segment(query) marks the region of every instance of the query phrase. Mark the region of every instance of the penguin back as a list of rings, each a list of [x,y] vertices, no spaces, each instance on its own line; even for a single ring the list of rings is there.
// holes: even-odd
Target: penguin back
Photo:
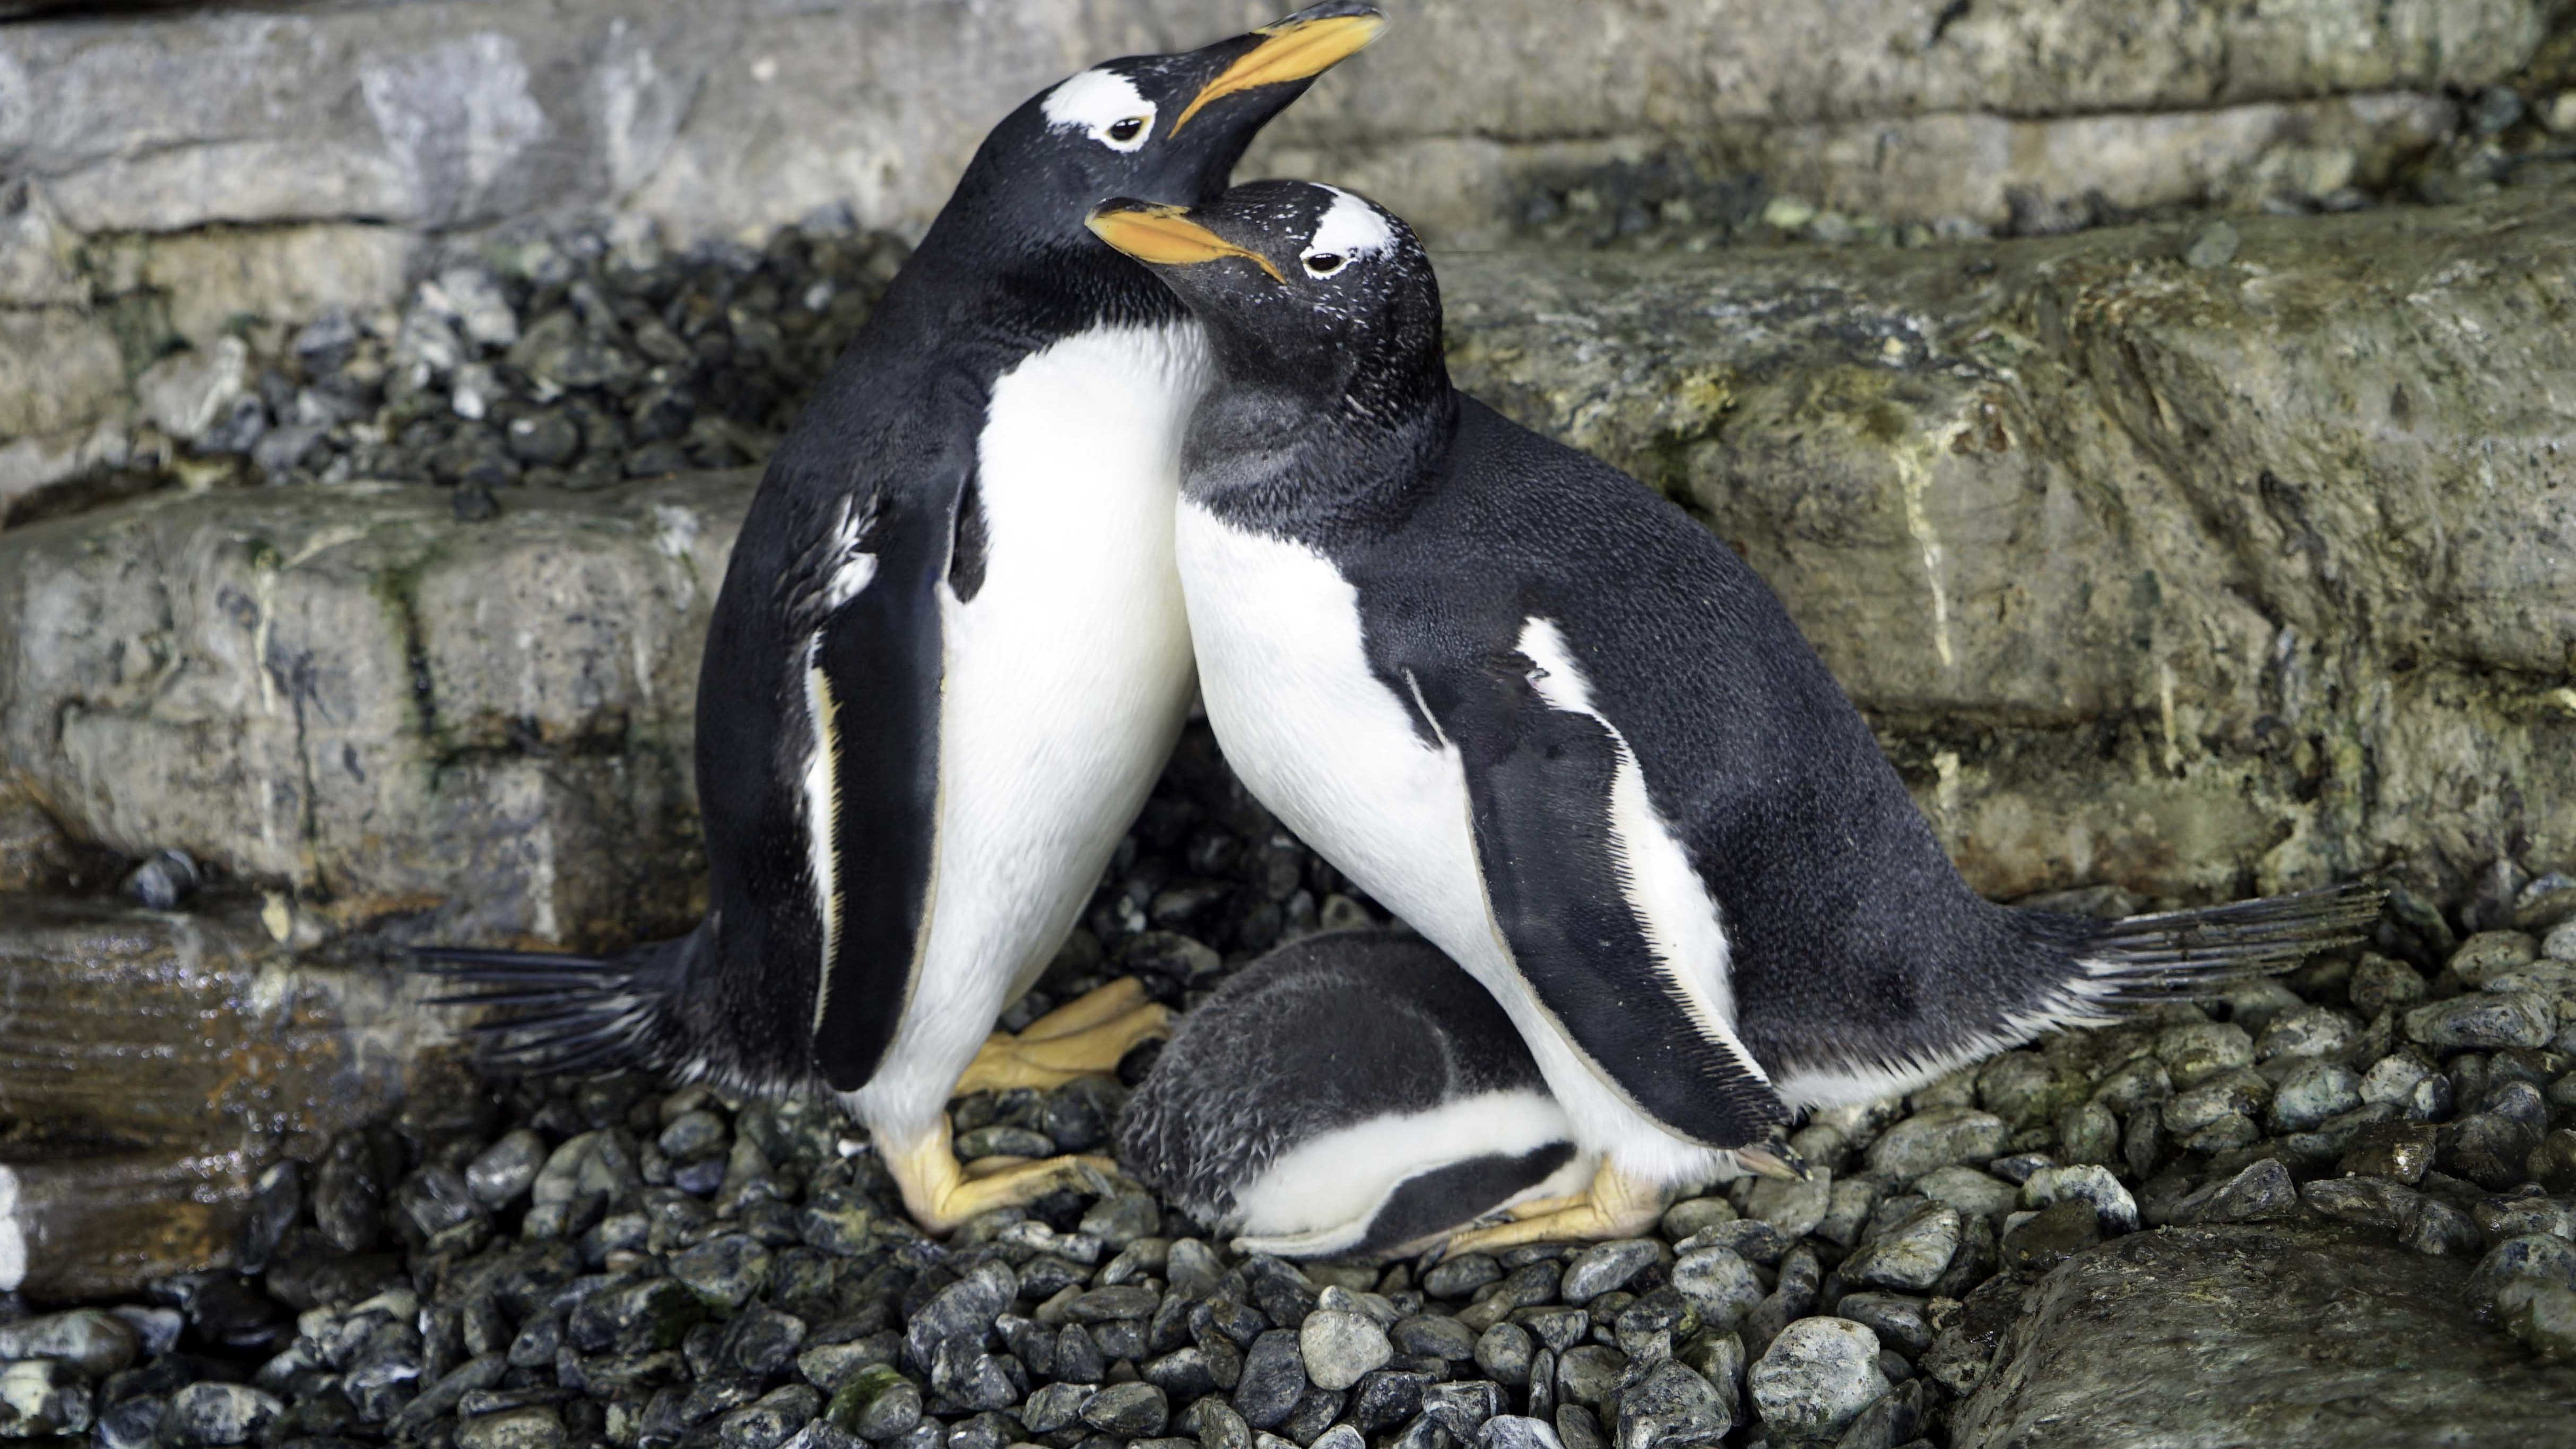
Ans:
[[[1203,1221],[1243,1234],[1246,1247],[1290,1255],[1385,1253],[1450,1231],[1571,1174],[1578,1165],[1570,1125],[1509,1017],[1482,986],[1433,946],[1400,929],[1320,933],[1283,946],[1245,967],[1186,1016],[1126,1108],[1118,1139],[1121,1164]]]

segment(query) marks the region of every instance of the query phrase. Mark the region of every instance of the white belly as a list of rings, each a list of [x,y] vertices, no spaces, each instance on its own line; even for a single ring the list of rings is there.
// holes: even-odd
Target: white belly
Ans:
[[[1246,784],[1298,836],[1479,979],[1511,1014],[1586,1150],[1610,1152],[1628,1169],[1672,1183],[1704,1177],[1720,1164],[1718,1155],[1668,1134],[1598,1076],[1525,987],[1492,920],[1474,846],[1470,800],[1456,749],[1421,742],[1404,705],[1367,667],[1356,592],[1325,557],[1301,544],[1235,529],[1186,499],[1180,506],[1175,546],[1208,717],[1229,762]]]
[[[1171,543],[1182,431],[1206,376],[1204,341],[1195,324],[1087,332],[1032,355],[996,382],[979,454],[978,484],[988,532],[984,585],[969,602],[941,587],[945,664],[941,709],[939,835],[925,950],[915,990],[883,1068],[852,1100],[863,1120],[900,1136],[930,1121],[1004,1007],[1034,982],[1078,915],[1169,755],[1191,700],[1194,675]]]

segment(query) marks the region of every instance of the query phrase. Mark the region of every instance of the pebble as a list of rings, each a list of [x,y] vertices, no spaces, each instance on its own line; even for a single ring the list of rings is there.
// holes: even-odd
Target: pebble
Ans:
[[[1938,1282],[1959,1249],[1963,1223],[1958,1209],[1948,1204],[1927,1202],[1886,1228],[1843,1263],[1840,1270],[1845,1280],[1889,1288],[1923,1290]]]
[[[1637,1275],[1660,1260],[1665,1249],[1653,1240],[1630,1239],[1597,1243],[1578,1252],[1567,1263],[1558,1290],[1565,1302],[1579,1305],[1588,1303],[1601,1295],[1627,1286]]]
[[[2426,1046],[2448,1050],[2546,1046],[2555,1033],[2555,1009],[2549,998],[2534,992],[2470,994],[2410,1010],[2403,1019],[2407,1039]]]
[[[1936,1169],[1957,1164],[1987,1162],[2000,1153],[2008,1136],[2004,1122],[1993,1114],[1962,1106],[1948,1106],[1919,1113],[1889,1128],[1872,1143],[1865,1156],[1872,1172],[1905,1183]]]
[[[1878,1361],[1880,1347],[1875,1334],[1865,1325],[1840,1317],[1817,1317],[1789,1323],[1748,1372],[1748,1385],[1754,1406],[1764,1426],[1788,1438],[1820,1438],[1838,1432],[1889,1387]]]
[[[2533,1293],[2547,1286],[2576,1291],[2576,1245],[2545,1232],[2509,1238],[2489,1249],[2473,1271],[2466,1287],[2471,1302],[2501,1320],[2508,1320],[2520,1312]]]
[[[2243,1028],[2232,1023],[2185,1022],[2167,1028],[2158,1035],[2154,1048],[2157,1059],[2165,1066],[2176,1089],[2187,1089],[2221,1072],[2253,1065],[2254,1041]]]
[[[1728,1248],[1710,1247],[1683,1252],[1672,1265],[1670,1283],[1705,1325],[1722,1333],[1736,1327],[1766,1295],[1760,1277],[1743,1257]]]
[[[1284,1421],[1310,1387],[1300,1348],[1299,1332],[1292,1330],[1270,1330],[1262,1333],[1246,1352],[1240,1379],[1230,1402],[1246,1423],[1257,1429],[1272,1429]]]
[[[2539,956],[2538,944],[2531,935],[2513,929],[2474,933],[2452,953],[2448,963],[2450,970],[2469,986],[2481,986],[2490,977],[2527,966]]]
[[[1364,1375],[1387,1364],[1395,1352],[1386,1330],[1363,1315],[1321,1308],[1307,1316],[1298,1333],[1298,1345],[1307,1376],[1318,1386],[1330,1390],[1347,1390]]]
[[[40,1439],[59,1434],[76,1434],[91,1427],[94,1391],[72,1366],[50,1359],[36,1359],[0,1365],[0,1437]]]
[[[188,1445],[237,1445],[252,1442],[284,1412],[284,1405],[273,1395],[243,1384],[204,1382],[181,1387],[173,1396],[164,1423],[164,1432],[178,1443]]]
[[[1163,1389],[1147,1383],[1129,1383],[1110,1386],[1090,1396],[1079,1413],[1082,1422],[1101,1433],[1128,1438],[1159,1435],[1169,1422],[1170,1407]]]
[[[2041,1169],[2024,1182],[2020,1200],[2031,1209],[2043,1209],[2064,1201],[2079,1200],[2093,1207],[2101,1233],[2109,1236],[2136,1231],[2140,1222],[2138,1207],[2129,1190],[2107,1169],[2097,1164]]]
[[[2021,1190],[1989,1173],[1965,1166],[1955,1165],[1936,1169],[1915,1180],[1910,1190],[1935,1202],[1945,1202],[1957,1208],[1964,1216],[1992,1218],[2010,1210],[2021,1201]],[[1838,1190],[1847,1184],[1837,1184]]]
[[[2401,1245],[2428,1256],[2447,1257],[2468,1257],[2477,1255],[2485,1245],[2485,1239],[2472,1218],[2459,1208],[2438,1198],[2427,1196],[2420,1199],[2414,1210],[2400,1226],[2399,1241]]]
[[[1711,1445],[1732,1428],[1732,1417],[1723,1398],[1707,1379],[1678,1361],[1667,1359],[1652,1365],[1636,1382],[1620,1391],[1615,1431],[1617,1449],[1657,1449],[1661,1446]]]
[[[0,1324],[0,1360],[45,1359],[58,1360],[73,1372],[88,1378],[100,1378],[124,1368],[134,1361],[141,1345],[135,1328],[106,1309],[82,1308]]]
[[[2304,1057],[2278,1085],[2267,1119],[2275,1133],[2304,1132],[2361,1105],[2360,1076],[2342,1063]]]
[[[2288,1170],[2276,1159],[2264,1158],[2219,1182],[2208,1185],[2185,1198],[2178,1209],[2178,1219],[2190,1223],[2240,1223],[2289,1216],[2298,1208],[2299,1196]]]
[[[2021,1273],[2041,1272],[2102,1240],[2100,1216],[2091,1203],[2071,1196],[2045,1209],[2009,1218],[1998,1247],[2005,1266]]]
[[[454,1439],[459,1449],[562,1449],[567,1437],[561,1418],[551,1407],[532,1406],[466,1419],[458,1427]]]

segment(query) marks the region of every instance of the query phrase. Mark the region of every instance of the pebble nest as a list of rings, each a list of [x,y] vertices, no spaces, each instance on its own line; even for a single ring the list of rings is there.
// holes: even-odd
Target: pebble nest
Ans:
[[[423,1444],[435,1449],[999,1449],[1003,1446],[1556,1446],[1940,1444],[2036,1275],[2103,1238],[2163,1224],[2318,1218],[2372,1225],[2417,1252],[2474,1259],[2477,1306],[2540,1352],[2576,1357],[2576,879],[2500,862],[2448,909],[2399,889],[2372,946],[2106,1030],[2057,1034],[1888,1103],[1816,1114],[1792,1138],[1812,1178],[1728,1183],[1671,1206],[1650,1238],[1363,1265],[1238,1256],[1218,1233],[1133,1186],[986,1215],[939,1242],[908,1225],[886,1172],[826,1103],[737,1101],[632,1075],[495,1082],[267,1171],[231,1269],[158,1282],[142,1301],[46,1312],[0,1297],[0,1437],[88,1436],[98,1447]],[[400,316],[330,319],[276,338],[236,430],[195,446],[246,455],[275,480],[421,476],[453,485],[460,517],[489,517],[508,492],[757,459],[901,263],[901,243],[817,225],[767,247],[664,258],[643,244],[534,243],[444,270]],[[1385,917],[1250,799],[1194,726],[1068,945],[1006,1029],[1122,974],[1184,1010],[1238,964],[1297,934]],[[951,1104],[961,1157],[1105,1151],[1149,1045],[1108,1076]],[[2160,905],[2102,887],[2046,902],[2107,915]]]
[[[499,1082],[474,1101],[433,1103],[265,1174],[234,1270],[162,1281],[140,1302],[35,1315],[12,1301],[0,1336],[0,1435],[89,1434],[98,1446],[427,1444],[435,1449],[788,1449],[1170,1446],[1593,1446],[1938,1443],[2036,1274],[2105,1237],[2159,1224],[2320,1217],[2375,1225],[2418,1252],[2478,1259],[2472,1289],[2492,1316],[2546,1353],[2576,1352],[2576,1073],[2576,879],[2510,872],[2464,911],[2475,934],[2401,890],[2373,947],[2111,1029],[2054,1035],[1889,1103],[1817,1114],[1794,1135],[1810,1180],[1731,1182],[1670,1207],[1653,1237],[1373,1264],[1295,1263],[1233,1253],[1220,1234],[1130,1185],[985,1215],[939,1242],[908,1225],[885,1170],[824,1103],[736,1101],[631,1075]],[[1381,917],[1248,798],[1195,727],[1063,954],[1006,1027],[1122,973],[1185,1008],[1242,961],[1296,933]],[[961,1156],[1103,1151],[1150,1045],[1109,1076],[952,1104]],[[2141,904],[2101,889],[2052,903],[2113,910]]]

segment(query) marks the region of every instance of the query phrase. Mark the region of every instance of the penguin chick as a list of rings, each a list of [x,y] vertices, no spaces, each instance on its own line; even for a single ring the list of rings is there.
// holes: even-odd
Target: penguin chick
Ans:
[[[1065,937],[1172,746],[1193,693],[1193,671],[1169,544],[1181,428],[1206,375],[1200,330],[1167,291],[1084,229],[1091,207],[1126,192],[1177,202],[1213,198],[1260,126],[1383,26],[1374,8],[1333,0],[1251,33],[1186,53],[1107,61],[1037,94],[996,125],[873,315],[774,454],[737,540],[705,643],[694,748],[711,879],[711,912],[691,935],[603,960],[455,951],[429,953],[447,974],[524,1013],[504,1030],[502,1059],[552,1071],[627,1063],[760,1093],[830,1090],[868,1129],[917,1221],[933,1231],[1066,1185],[1098,1185],[1099,1158],[1019,1163],[970,1181],[952,1152],[944,1103],[954,1091],[1054,1083],[1108,1068],[1166,1017],[1132,979],[1103,988],[1014,1036],[987,1036],[999,1011],[1034,982]]]
[[[1200,1220],[1236,1235],[1239,1250],[1291,1256],[1401,1257],[1513,1204],[1578,1190],[1592,1172],[1528,1050],[1493,997],[1440,952],[1408,931],[1380,928],[1323,933],[1299,939],[1246,966],[1185,1017],[1125,1109],[1118,1140],[1121,1164]]]
[[[1965,886],[1857,712],[1766,586],[1729,548],[1667,500],[1605,464],[1513,424],[1449,384],[1435,275],[1409,227],[1366,200],[1328,186],[1253,183],[1190,212],[1130,201],[1102,209],[1093,229],[1155,270],[1207,325],[1218,378],[1188,428],[1176,549],[1208,716],[1246,786],[1301,837],[1484,983],[1512,1018],[1599,1171],[1581,1202],[1461,1239],[1470,1247],[1640,1231],[1677,1186],[1732,1170],[1790,1170],[1764,1143],[1798,1108],[1898,1093],[2053,1027],[2103,1022],[2134,1002],[2272,966],[2356,937],[2377,912],[2378,893],[2354,888],[2109,924],[1992,905]]]

